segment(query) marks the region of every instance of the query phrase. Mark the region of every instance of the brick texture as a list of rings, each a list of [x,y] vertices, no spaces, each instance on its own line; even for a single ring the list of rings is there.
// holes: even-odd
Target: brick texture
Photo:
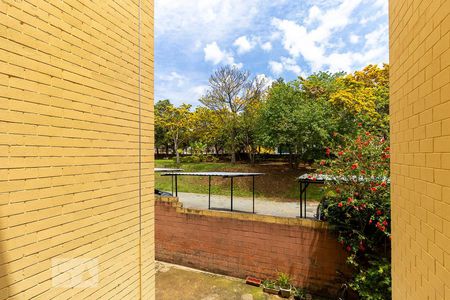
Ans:
[[[393,271],[393,299],[398,300],[418,300],[450,299],[450,0],[407,0],[405,1],[390,1],[390,30],[391,94],[392,190],[392,203],[393,237],[392,241]]]
[[[187,266],[212,272],[243,278],[249,275],[256,276],[263,279],[268,278],[275,279],[280,271],[290,274],[298,286],[302,286],[319,293],[328,295],[334,294],[340,282],[336,271],[347,272],[347,267],[345,263],[346,255],[341,246],[336,242],[336,238],[326,227],[325,223],[307,220],[222,212],[185,209],[174,199],[157,199],[155,206],[156,259],[163,261]]]
[[[154,256],[153,133],[153,0],[130,1],[108,0],[0,0],[0,299],[154,299]],[[98,283],[93,287],[56,288],[52,281],[52,263],[54,258],[75,259],[96,259],[98,263]],[[139,38],[141,42],[141,55],[139,60]]]

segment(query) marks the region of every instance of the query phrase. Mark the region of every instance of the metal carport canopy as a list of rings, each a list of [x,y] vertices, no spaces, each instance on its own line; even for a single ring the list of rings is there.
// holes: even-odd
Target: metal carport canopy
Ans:
[[[301,218],[305,217],[306,219],[307,196],[306,192],[309,185],[312,184],[324,184],[327,182],[337,182],[345,184],[345,183],[374,181],[375,182],[383,182],[390,183],[390,178],[386,177],[355,176],[336,176],[321,174],[310,174],[306,173],[297,178],[300,184],[300,189],[299,206],[300,212],[299,217]]]
[[[233,203],[234,177],[252,177],[253,179],[252,185],[253,205],[253,213],[255,213],[255,177],[265,175],[264,173],[255,173],[233,172],[169,172],[165,173],[162,173],[161,176],[170,176],[175,177],[175,192],[178,197],[178,190],[177,181],[178,183],[177,176],[190,176],[207,177],[209,178],[208,209],[211,209],[211,177],[215,177],[230,178],[231,182],[231,211],[233,211]]]

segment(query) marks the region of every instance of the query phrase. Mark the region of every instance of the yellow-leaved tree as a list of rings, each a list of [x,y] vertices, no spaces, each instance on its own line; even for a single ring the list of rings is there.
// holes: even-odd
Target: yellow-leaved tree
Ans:
[[[156,113],[155,116],[156,125],[161,127],[165,129],[165,134],[173,143],[174,149],[176,153],[176,163],[179,164],[180,163],[179,148],[182,142],[186,140],[189,136],[190,130],[191,132],[190,124],[192,116],[191,105],[187,104],[183,104],[178,107],[175,106],[167,100],[167,101],[163,111],[160,113]]]
[[[360,115],[366,125],[373,127],[375,129],[388,132],[389,124],[389,64],[384,64],[382,68],[375,65],[368,65],[363,70],[355,72],[346,76],[338,78],[339,84],[342,87],[330,96],[330,102],[344,109],[348,112],[356,115]]]

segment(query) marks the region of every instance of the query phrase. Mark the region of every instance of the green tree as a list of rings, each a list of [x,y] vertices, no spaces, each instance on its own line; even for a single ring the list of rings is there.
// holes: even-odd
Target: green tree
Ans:
[[[164,105],[164,110],[163,110],[155,116],[156,126],[159,126],[163,128],[165,132],[167,138],[171,140],[174,146],[174,149],[176,153],[176,163],[179,164],[180,162],[179,151],[178,151],[181,144],[184,141],[189,137],[190,127],[190,122],[192,114],[190,110],[192,105],[187,104],[183,104],[177,107],[170,103],[167,99]]]
[[[167,153],[169,146],[172,142],[169,138],[167,133],[167,129],[159,122],[158,122],[166,112],[169,106],[171,105],[169,100],[165,99],[167,100],[161,100],[156,103],[154,108],[155,110],[155,120],[156,118],[155,127],[155,145],[157,153],[158,154],[159,154],[159,150],[161,147],[165,147]]]
[[[231,154],[231,162],[236,163],[236,154],[238,143],[238,124],[241,113],[250,105],[262,97],[265,84],[263,79],[259,77],[250,78],[250,72],[240,70],[233,66],[223,66],[214,72],[209,79],[209,89],[206,94],[199,101],[210,109],[217,112],[227,132],[228,140],[228,144]]]
[[[306,98],[314,100],[330,100],[331,95],[343,88],[343,84],[338,80],[346,74],[342,72],[335,73],[325,72],[317,72],[305,78],[300,77],[299,80],[302,90]]]
[[[245,153],[247,153],[249,157],[251,163],[254,164],[258,146],[258,129],[259,127],[258,116],[261,106],[261,101],[255,101],[255,102],[247,106],[241,115],[239,119],[238,132],[238,139],[243,147]]]
[[[295,81],[286,83],[282,80],[278,80],[268,91],[268,96],[262,105],[259,120],[259,137],[262,144],[267,147],[284,147],[288,149],[289,153],[291,167],[295,167],[300,160],[309,160],[321,155],[321,152],[330,141],[336,128],[329,102],[317,100],[308,99],[301,89],[301,85],[299,81]]]

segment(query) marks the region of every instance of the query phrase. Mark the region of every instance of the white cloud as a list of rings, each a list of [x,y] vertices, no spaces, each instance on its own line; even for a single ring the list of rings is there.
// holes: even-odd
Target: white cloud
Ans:
[[[171,82],[179,86],[183,85],[186,81],[187,79],[186,77],[174,71],[173,71],[168,74],[161,74],[159,77],[160,80],[164,81]]]
[[[298,66],[295,59],[291,58],[281,57],[281,61],[285,70],[290,71],[297,75],[301,74],[301,70],[300,66]]]
[[[232,57],[228,56],[228,54],[220,49],[216,42],[212,42],[214,43],[207,44],[205,48],[204,49],[205,57],[205,61],[210,62],[217,65],[218,64],[225,60],[233,60]]]
[[[168,99],[173,103],[177,105],[184,103],[188,103],[194,105],[198,105],[198,101],[205,93],[208,87],[207,82],[207,78],[204,77],[202,73],[194,73],[184,74],[179,71],[174,71],[166,72],[161,70],[156,74],[155,83],[155,100]]]
[[[197,0],[193,1],[179,0],[155,0],[155,33],[157,37],[163,35],[177,36],[178,38],[193,40],[200,35],[203,42],[208,42],[221,39],[230,35],[241,29],[249,28],[253,24],[253,19],[260,14],[258,0],[248,0],[244,1],[238,0]]]
[[[257,74],[256,77],[259,80],[263,80],[265,84],[264,87],[265,88],[266,88],[270,87],[275,80],[275,79],[271,77],[266,75],[267,74]]]
[[[373,31],[365,35],[365,41],[366,39],[365,47],[368,48],[372,48],[377,46],[388,41],[388,27],[389,26],[385,25],[379,27]]]
[[[313,30],[308,30],[306,26],[300,25],[292,21],[274,18],[272,23],[282,34],[282,44],[292,57],[302,56],[313,65],[314,70],[320,68],[323,64],[322,60],[325,53],[324,48],[329,41],[333,32],[343,28],[350,23],[351,15],[354,10],[360,4],[361,0],[343,0],[339,6],[328,10],[321,14],[314,16],[318,20],[318,24]]]
[[[272,43],[269,41],[263,42],[261,38],[261,37],[254,36],[249,38],[248,37],[244,35],[236,39],[233,44],[237,48],[237,52],[240,54],[244,54],[249,52],[255,48],[258,44],[262,50],[266,52],[270,52],[272,49]]]
[[[266,42],[264,44],[263,42],[260,46],[262,47],[260,48],[267,52],[270,52],[272,49],[272,43],[270,42]]]
[[[206,62],[210,62],[214,64],[214,65],[223,64],[227,64],[235,66],[238,68],[242,68],[244,64],[240,63],[235,63],[235,61],[232,53],[228,52],[224,50],[221,50],[216,41],[211,43],[206,45],[204,49],[204,58]]]
[[[373,5],[376,10],[376,12],[371,14],[372,15],[362,17],[359,23],[363,25],[370,23],[377,20],[382,17],[388,15],[389,7],[389,0],[374,0],[376,1],[371,0],[367,0],[367,2],[373,4]]]
[[[287,70],[297,73],[301,71],[295,62],[300,56],[309,65],[312,71],[327,69],[331,71],[351,71],[364,65],[370,63],[378,63],[387,58],[387,44],[385,38],[387,38],[387,26],[385,26],[365,35],[365,45],[358,51],[353,50],[345,52],[341,52],[341,48],[345,48],[345,43],[342,38],[343,31],[350,24],[357,22],[354,18],[353,13],[364,0],[341,0],[338,5],[332,6],[325,9],[313,6],[310,10],[309,14],[304,23],[297,23],[291,20],[274,18],[272,20],[272,24],[281,35],[281,42],[284,48],[290,55],[291,59],[279,62],[278,64],[273,63],[269,65],[274,74]],[[351,43],[356,44],[360,41],[360,37],[354,34],[349,37]],[[376,0],[375,7],[380,8],[387,0]]]
[[[352,44],[356,44],[358,43],[360,38],[359,36],[355,34],[351,34],[350,37],[350,41]]]
[[[300,26],[293,21],[287,20],[273,19],[272,23],[282,34],[282,43],[284,47],[293,58],[303,56],[305,60],[311,64],[313,69],[316,70],[321,68],[323,64],[324,51],[324,47],[317,44],[313,37],[304,26]]]
[[[269,61],[269,67],[272,73],[277,76],[282,74],[285,71],[289,71],[297,75],[301,75],[302,71],[299,65],[297,64],[295,59],[291,58],[281,57],[280,62],[274,61]]]
[[[256,42],[254,38],[250,39],[246,38],[248,37],[244,35],[236,39],[233,44],[236,47],[239,54],[242,54],[250,52],[256,46]]]
[[[206,91],[208,90],[209,86],[205,85],[197,85],[199,86],[195,86],[190,89],[190,93],[192,93],[194,95],[193,98],[198,99],[200,99],[204,94],[205,96]]]
[[[320,19],[322,12],[318,6],[315,5],[310,8],[308,17],[306,21],[307,24],[310,24]]]
[[[269,61],[269,67],[271,71],[274,75],[281,75],[281,74],[283,71],[283,64],[279,62],[273,61]]]

